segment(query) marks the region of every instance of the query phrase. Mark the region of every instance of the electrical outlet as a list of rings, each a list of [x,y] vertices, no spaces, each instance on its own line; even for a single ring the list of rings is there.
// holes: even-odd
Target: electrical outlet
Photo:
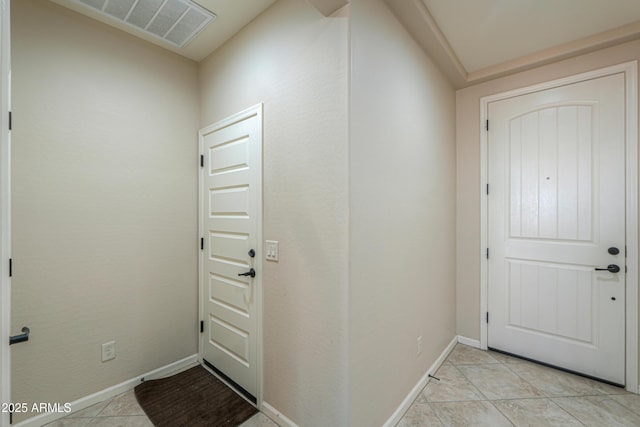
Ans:
[[[104,362],[110,360],[115,359],[116,356],[115,341],[113,341],[102,344],[102,362]]]
[[[422,336],[418,336],[417,339],[417,356],[420,356],[422,352]]]

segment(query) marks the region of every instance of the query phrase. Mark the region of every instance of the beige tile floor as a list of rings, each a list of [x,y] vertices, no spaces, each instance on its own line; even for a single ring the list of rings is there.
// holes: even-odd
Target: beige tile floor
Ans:
[[[577,426],[611,427],[620,426],[640,426],[640,396],[629,393],[622,389],[497,353],[483,351],[467,346],[458,344],[435,375],[440,381],[431,379],[396,427],[451,426],[529,426],[533,427],[554,426],[570,427]]]
[[[577,426],[609,427],[622,426],[640,426],[640,395],[631,394],[622,389],[493,352],[481,351],[468,346],[458,344],[435,375],[440,381],[431,379],[396,427],[463,426],[529,426],[533,427],[556,426],[568,427]],[[130,391],[71,415],[48,425],[48,427],[83,427],[87,426],[120,427],[144,427],[152,425],[136,401],[134,394]],[[262,414],[257,414],[240,427],[277,427],[274,423]]]

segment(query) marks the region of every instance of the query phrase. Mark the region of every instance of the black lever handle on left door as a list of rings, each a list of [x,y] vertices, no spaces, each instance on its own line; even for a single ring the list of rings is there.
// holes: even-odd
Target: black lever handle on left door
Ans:
[[[238,276],[246,276],[255,277],[256,273],[254,269],[252,267],[248,272],[242,273],[238,273]]]
[[[614,264],[611,264],[606,267],[608,268],[595,268],[596,271],[608,271],[612,273],[617,273],[620,271],[620,267],[619,266]]]
[[[27,341],[29,340],[30,329],[26,326],[21,329],[23,333],[18,335],[12,336],[10,336],[10,345],[11,345]]]

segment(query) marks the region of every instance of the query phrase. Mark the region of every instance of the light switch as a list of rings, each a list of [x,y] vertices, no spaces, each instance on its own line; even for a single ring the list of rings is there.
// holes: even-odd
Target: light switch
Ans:
[[[279,252],[278,247],[279,242],[277,241],[273,241],[267,240],[266,243],[266,248],[265,252],[266,256],[266,260],[273,261],[278,261],[279,257],[278,252]]]

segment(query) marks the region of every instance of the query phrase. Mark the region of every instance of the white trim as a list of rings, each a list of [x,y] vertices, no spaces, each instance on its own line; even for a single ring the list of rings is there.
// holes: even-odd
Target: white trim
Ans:
[[[638,91],[637,83],[638,79],[637,69],[638,65],[636,61],[627,64],[625,72],[627,125],[626,132],[627,137],[626,156],[627,162],[626,169],[626,241],[627,245],[626,302],[626,389],[634,393],[638,393],[638,282],[639,278],[638,273],[638,182],[638,101],[637,97]]]
[[[481,137],[480,162],[481,162],[479,187],[481,204],[480,221],[481,230],[480,265],[480,349],[487,350],[488,335],[488,329],[486,321],[486,314],[488,310],[488,261],[487,257],[488,239],[488,200],[486,190],[488,183],[488,168],[485,166],[488,164],[487,137],[486,127],[487,117],[487,108],[488,102],[485,103],[484,98],[481,98],[481,114],[479,130]]]
[[[9,338],[11,334],[10,315],[11,299],[10,288],[11,280],[8,273],[8,260],[11,256],[11,169],[11,136],[8,127],[8,116],[11,103],[10,48],[10,0],[1,0],[0,7],[0,128],[0,341],[0,402],[11,402],[11,379]],[[0,413],[0,426],[9,426],[9,413]]]
[[[299,427],[299,426],[280,412],[267,402],[262,402],[262,413],[269,418],[279,426],[284,427]]]
[[[465,345],[480,349],[480,341],[478,340],[473,339],[461,336],[457,336],[457,342]]]
[[[424,2],[421,0],[413,0],[413,4],[418,11],[418,15],[424,20],[425,27],[430,31],[433,38],[438,44],[442,50],[447,56],[449,60],[459,75],[466,80],[468,79],[468,72],[456,54],[455,50],[451,46],[448,40]]]
[[[257,253],[254,259],[254,266],[258,273],[254,279],[256,308],[256,358],[257,380],[256,405],[258,410],[262,410],[263,382],[263,368],[264,364],[263,357],[263,278],[263,258],[262,253],[264,245],[263,234],[264,223],[263,212],[263,144],[264,134],[263,111],[263,103],[259,103],[233,115],[200,129],[198,133],[198,165],[200,165],[200,156],[204,154],[204,134],[229,126],[248,117],[257,116],[260,128],[258,145],[259,149],[259,160],[256,164],[256,173],[258,177],[260,193],[257,203],[257,226],[256,239],[257,245],[255,249]],[[203,251],[199,249],[198,260],[198,317],[201,322],[204,318],[204,306],[203,297],[205,276],[204,272]],[[198,232],[199,238],[204,238],[204,219],[202,215],[202,210],[205,167],[199,167],[198,192]],[[203,364],[204,334],[200,334],[198,348],[198,361]],[[215,376],[228,385],[230,385],[217,375]]]
[[[512,74],[573,57],[627,42],[640,38],[640,23],[634,22],[623,26],[584,37],[580,39],[571,41],[522,56],[518,58],[512,59],[477,70],[469,72],[466,77],[467,85],[474,84]]]
[[[71,413],[47,413],[36,416],[23,421],[15,425],[15,427],[38,427],[82,410],[97,403],[102,402],[123,393],[133,389],[144,380],[161,378],[176,374],[190,368],[198,365],[198,355],[194,354],[160,368],[156,369],[113,386],[71,402]]]
[[[258,379],[256,401],[257,410],[261,411],[264,388],[263,374],[264,370],[264,342],[263,325],[264,295],[263,291],[264,285],[263,279],[264,275],[264,268],[263,264],[264,256],[256,256],[256,267],[263,273],[255,284],[258,288],[256,291],[256,300],[258,303],[256,307],[257,327],[256,325],[257,337],[256,341],[257,361],[257,373]],[[264,252],[264,216],[263,212],[264,198],[264,177],[263,173],[264,167],[264,104],[260,103],[251,108],[257,110],[256,112],[260,125],[260,161],[257,163],[259,168],[257,172],[259,179],[260,196],[257,205],[258,226],[257,235],[257,241]]]
[[[325,17],[330,17],[338,10],[349,4],[349,0],[308,0],[306,1]]]
[[[480,249],[481,263],[481,275],[480,280],[481,290],[480,349],[486,349],[488,342],[488,326],[485,319],[488,303],[488,273],[485,253],[488,243],[487,229],[488,209],[486,189],[488,168],[487,159],[487,133],[483,127],[486,120],[489,103],[530,93],[619,73],[625,73],[626,117],[626,133],[627,137],[626,152],[626,187],[627,191],[626,210],[626,231],[627,253],[626,311],[627,315],[626,328],[626,389],[631,392],[638,393],[638,243],[638,134],[637,61],[632,61],[564,78],[480,98],[481,110],[480,124],[481,176],[481,245]]]
[[[434,374],[440,367],[459,341],[459,337],[455,335],[451,341],[436,360],[413,388],[387,421],[383,425],[383,427],[394,427],[399,422],[429,381],[429,375]]]

